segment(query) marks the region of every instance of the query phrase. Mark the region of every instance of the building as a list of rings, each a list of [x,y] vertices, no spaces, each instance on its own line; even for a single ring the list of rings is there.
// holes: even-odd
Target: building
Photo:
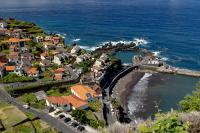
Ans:
[[[39,76],[39,71],[37,70],[38,69],[33,67],[31,68],[27,71],[27,75],[30,77],[38,78]]]
[[[3,20],[0,20],[0,28],[6,28],[7,26],[7,22]]]
[[[81,48],[78,46],[74,46],[71,51],[71,54],[75,54],[74,55],[78,54],[79,51],[80,53]]]
[[[19,64],[21,62],[20,59],[19,52],[11,52],[8,56],[8,61],[11,63]]]
[[[4,77],[5,73],[5,67],[6,63],[0,63],[0,78]]]
[[[41,53],[40,56],[41,59],[44,60],[49,58],[49,53],[47,52],[43,52],[45,53]]]
[[[88,107],[88,103],[85,101],[81,99],[74,95],[70,95],[68,96],[51,96],[47,97],[46,101],[46,105],[49,107],[53,107],[54,109],[59,108],[63,109],[65,111],[71,111],[73,109],[87,109]]]
[[[88,86],[80,85],[76,85],[74,86],[73,86],[70,88],[72,93],[76,96],[83,100],[87,101],[88,102],[95,101],[95,97],[96,99],[98,97],[97,93]]]
[[[7,63],[8,60],[6,54],[5,53],[1,53],[0,51],[0,62]]]
[[[52,37],[52,40],[53,44],[57,44],[60,43],[60,39],[61,41],[60,37]]]
[[[37,43],[42,43],[44,39],[42,36],[38,36],[34,38],[33,41]]]
[[[15,73],[16,69],[16,67],[14,66],[6,66],[5,68],[7,73]]]
[[[64,76],[65,69],[63,68],[59,68],[55,70],[55,72],[54,79],[57,80],[62,80]]]
[[[5,41],[2,41],[2,43],[8,43],[10,45],[16,45],[17,47],[21,47],[20,48],[25,46],[26,42],[28,42],[32,40],[28,38],[21,39],[17,38],[11,38]]]

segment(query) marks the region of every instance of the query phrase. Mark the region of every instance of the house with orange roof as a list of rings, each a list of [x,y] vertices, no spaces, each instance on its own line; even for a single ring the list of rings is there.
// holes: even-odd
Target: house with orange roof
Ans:
[[[83,85],[79,84],[80,85],[75,85],[70,88],[72,93],[76,96],[83,100],[87,101],[88,102],[95,101],[95,99],[99,97],[95,91],[91,88],[88,86]]]
[[[53,107],[55,109],[59,108],[64,110],[65,111],[71,111],[73,108],[73,110],[76,109],[87,109],[88,107],[88,102],[81,99],[74,95],[70,95],[68,96],[50,96],[46,98],[46,105],[49,107]]]
[[[0,78],[2,78],[5,74],[5,67],[6,63],[4,63],[0,62]]]
[[[15,73],[16,67],[14,66],[6,66],[5,68],[7,73]]]
[[[38,69],[33,67],[31,68],[27,71],[27,75],[30,77],[38,78],[39,76],[39,71],[37,70]]]
[[[11,45],[10,44],[9,49],[11,52],[16,52],[17,50],[17,46],[15,45]]]
[[[8,43],[10,45],[15,45],[19,47],[24,47],[27,41],[28,42],[32,40],[28,38],[19,39],[21,38],[11,38],[9,39],[1,42],[4,43]]]
[[[20,67],[16,66],[5,66],[5,70],[7,74],[14,73],[20,76],[24,75],[23,74],[22,69]]]
[[[64,75],[65,69],[63,68],[59,68],[54,71],[55,72],[54,77],[55,80],[62,80]]]

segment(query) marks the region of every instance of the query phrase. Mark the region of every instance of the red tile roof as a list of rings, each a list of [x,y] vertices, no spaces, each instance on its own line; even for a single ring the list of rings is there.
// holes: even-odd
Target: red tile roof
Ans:
[[[14,71],[15,70],[15,66],[6,66],[6,71]]]
[[[88,104],[86,101],[82,100],[74,95],[71,95],[67,96],[51,96],[47,97],[47,100],[51,103],[61,105],[71,104],[73,107],[78,108],[80,107]]]
[[[55,70],[55,73],[61,73],[65,71],[65,69],[63,68],[59,68]]]
[[[38,72],[37,68],[33,68],[35,67],[31,68],[30,68],[27,73],[32,74],[37,74],[39,71]]]

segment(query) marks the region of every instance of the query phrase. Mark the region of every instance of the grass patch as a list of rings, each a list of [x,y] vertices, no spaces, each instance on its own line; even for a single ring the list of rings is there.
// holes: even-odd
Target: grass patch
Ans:
[[[88,106],[92,111],[97,112],[101,110],[102,108],[102,103],[98,100],[91,102],[88,104]]]
[[[6,128],[12,127],[12,126],[17,124],[27,119],[27,116],[17,108],[13,106],[6,106],[8,107],[1,108],[0,111],[0,119],[1,119],[4,126]]]
[[[37,117],[34,113],[30,112],[27,112],[26,115],[30,120],[36,119]]]
[[[72,94],[71,90],[65,87],[55,87],[51,89],[46,92],[48,94],[46,95],[55,96],[67,96]]]
[[[45,107],[45,101],[44,100],[38,101],[34,93],[27,93],[19,97],[19,99],[26,103],[35,108],[42,109],[46,108]]]
[[[5,107],[10,106],[10,104],[0,101],[0,109]]]
[[[10,128],[3,132],[4,133],[34,133],[35,131],[35,130],[31,122],[28,122],[21,124],[15,127]]]

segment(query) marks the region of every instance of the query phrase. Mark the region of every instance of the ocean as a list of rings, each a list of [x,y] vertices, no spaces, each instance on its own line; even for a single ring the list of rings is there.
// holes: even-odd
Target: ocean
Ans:
[[[58,33],[64,36],[67,44],[76,43],[87,49],[92,49],[103,44],[104,42],[111,41],[130,41],[136,38],[144,38],[148,43],[142,46],[157,53],[159,52],[160,56],[170,64],[174,66],[196,70],[200,70],[200,4],[200,0],[116,0],[48,0],[1,0],[0,5],[0,17],[10,17],[22,20],[34,22],[42,27],[48,32]],[[158,85],[161,91],[151,91],[151,90],[158,90],[157,87],[153,88],[148,85],[147,90],[151,92],[151,95],[166,95],[160,98],[161,101],[166,101],[168,94],[165,93],[164,88],[170,84],[174,84],[177,80],[170,78],[170,82],[166,81],[168,84]],[[131,63],[133,52],[120,52],[116,54],[124,63]],[[186,94],[191,92],[197,79],[193,80],[187,77],[183,79],[191,82],[187,82],[187,89],[180,95]],[[164,102],[161,107],[165,110],[169,110],[171,105],[177,105],[177,100],[174,101]],[[183,86],[174,86],[178,91]],[[179,93],[174,97],[179,97]],[[170,92],[174,91],[172,88]]]

